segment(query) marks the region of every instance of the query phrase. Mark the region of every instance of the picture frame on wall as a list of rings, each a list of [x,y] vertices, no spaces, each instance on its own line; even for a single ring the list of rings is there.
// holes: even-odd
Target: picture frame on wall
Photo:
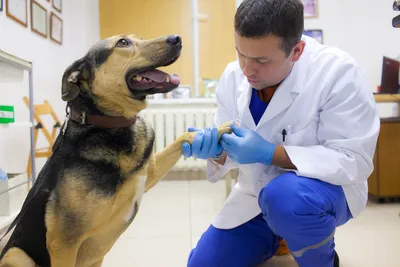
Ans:
[[[47,24],[48,26],[47,18],[48,20],[47,14],[47,10],[35,0],[31,0],[31,30],[36,33],[45,38],[49,37],[48,36],[48,29]]]
[[[302,0],[302,1],[304,8],[304,18],[317,18],[318,16],[318,0]]]
[[[52,5],[54,9],[61,13],[62,13],[62,0],[52,0]]]
[[[315,39],[321,43],[322,44],[324,44],[323,35],[323,31],[320,29],[305,29],[303,33],[305,35]]]
[[[18,23],[24,27],[27,27],[28,21],[28,15],[27,17],[28,10],[27,1],[29,0],[5,0],[6,12],[6,16],[10,18]]]
[[[55,14],[56,13],[51,12],[50,17],[50,39],[59,44],[62,45],[63,29],[63,23],[62,19]]]

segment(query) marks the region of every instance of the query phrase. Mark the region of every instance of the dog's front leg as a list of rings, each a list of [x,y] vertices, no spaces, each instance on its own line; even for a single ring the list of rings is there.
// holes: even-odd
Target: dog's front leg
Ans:
[[[68,237],[62,236],[67,233],[60,227],[56,224],[55,227],[50,227],[47,231],[46,237],[47,241],[47,247],[50,255],[51,263],[51,267],[75,267],[78,253],[82,241],[78,239],[76,240],[71,239],[67,241]]]
[[[17,247],[11,247],[13,248],[9,249],[0,262],[0,267],[37,267],[36,263],[33,260],[26,252],[21,249]]]
[[[47,229],[46,236],[46,242],[50,257],[52,267],[75,267],[79,249],[84,240],[82,229],[77,226],[76,217],[72,214],[67,214],[68,212],[63,213],[62,210],[55,210],[50,203],[47,208],[45,221]]]
[[[186,132],[172,143],[151,157],[148,168],[146,184],[145,189],[146,192],[161,180],[171,169],[178,161],[182,155],[182,145],[185,141],[191,144],[197,132]],[[230,126],[232,122],[228,122],[221,125],[218,129],[220,138],[223,133],[232,133],[232,130]]]

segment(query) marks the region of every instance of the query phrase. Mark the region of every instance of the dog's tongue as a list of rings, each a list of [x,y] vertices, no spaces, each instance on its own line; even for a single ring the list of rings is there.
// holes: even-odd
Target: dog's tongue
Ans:
[[[163,83],[169,76],[170,82],[170,83],[175,84],[179,84],[180,80],[178,76],[174,75],[171,75],[159,70],[149,70],[151,71],[147,71],[140,73],[141,78],[142,77],[147,78],[154,81],[158,83]]]

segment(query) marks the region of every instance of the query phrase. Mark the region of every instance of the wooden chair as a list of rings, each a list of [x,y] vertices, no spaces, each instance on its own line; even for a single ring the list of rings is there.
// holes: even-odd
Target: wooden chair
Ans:
[[[43,104],[37,104],[32,107],[34,107],[33,111],[34,119],[36,123],[34,130],[34,143],[35,153],[34,151],[35,158],[48,158],[52,154],[52,150],[55,140],[57,136],[57,131],[61,126],[62,124],[54,111],[52,107],[46,99]],[[51,135],[40,117],[44,115],[51,115],[55,123],[52,130]],[[49,144],[47,147],[41,148],[36,148],[38,135],[41,130]],[[30,178],[32,174],[31,157],[31,153],[29,153],[29,157],[27,166],[27,170],[28,178]],[[29,97],[24,97],[23,100],[29,109]],[[31,184],[29,182],[28,186]]]

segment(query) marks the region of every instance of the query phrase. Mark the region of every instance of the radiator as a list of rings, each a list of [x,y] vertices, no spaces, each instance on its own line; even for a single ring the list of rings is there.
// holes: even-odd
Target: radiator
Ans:
[[[141,115],[153,126],[155,133],[155,143],[154,148],[155,152],[162,150],[164,148],[185,132],[189,127],[193,126],[202,129],[213,126],[213,122],[215,110],[215,107],[195,108],[188,108],[186,104],[184,107],[177,106],[173,106],[166,108],[149,108],[141,112]],[[194,170],[204,170],[206,167],[206,161],[201,159],[187,158],[187,159],[182,156],[178,163],[174,166],[173,170],[183,171]]]

